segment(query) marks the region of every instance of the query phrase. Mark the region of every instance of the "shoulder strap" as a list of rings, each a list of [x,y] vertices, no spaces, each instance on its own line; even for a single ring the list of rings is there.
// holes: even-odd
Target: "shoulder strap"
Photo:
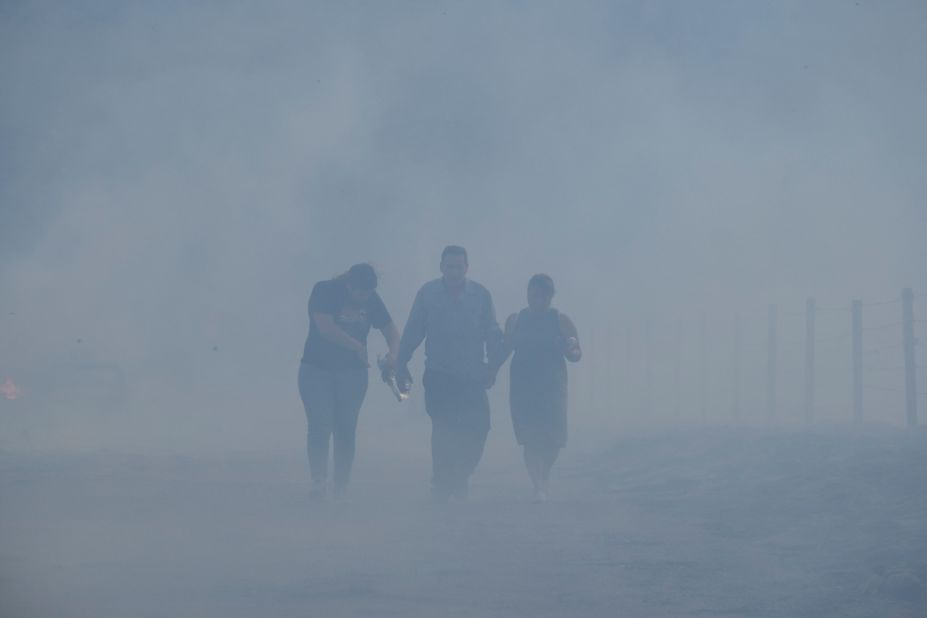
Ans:
[[[567,334],[563,330],[563,314],[556,310],[554,310],[555,319],[556,323],[556,328],[558,333],[561,337],[566,338]]]

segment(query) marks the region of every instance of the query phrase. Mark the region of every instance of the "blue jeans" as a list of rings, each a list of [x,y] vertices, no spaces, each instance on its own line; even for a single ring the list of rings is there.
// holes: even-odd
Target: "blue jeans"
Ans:
[[[299,371],[298,384],[307,419],[307,450],[312,481],[324,481],[328,476],[329,444],[334,440],[334,483],[343,488],[348,483],[354,458],[356,429],[359,412],[365,396],[368,384],[368,368],[333,370],[309,364],[301,363]]]

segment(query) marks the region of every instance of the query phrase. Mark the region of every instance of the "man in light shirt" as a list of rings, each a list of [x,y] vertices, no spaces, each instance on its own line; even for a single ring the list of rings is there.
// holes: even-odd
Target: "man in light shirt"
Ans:
[[[479,462],[490,427],[490,413],[487,391],[494,383],[499,367],[504,359],[502,337],[489,291],[480,284],[467,279],[468,257],[465,248],[449,245],[443,251],[441,261],[442,277],[425,283],[417,294],[401,338],[397,362],[399,375],[408,376],[407,363],[420,344],[425,340],[425,369],[423,380],[426,410],[432,422],[432,492],[436,501],[443,502],[450,498],[466,499],[469,479]]]

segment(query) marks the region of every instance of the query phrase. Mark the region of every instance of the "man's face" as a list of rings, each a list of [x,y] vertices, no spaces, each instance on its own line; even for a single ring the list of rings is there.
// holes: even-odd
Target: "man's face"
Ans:
[[[351,303],[356,306],[360,306],[366,303],[372,295],[373,290],[364,290],[353,286],[347,282],[346,287],[348,291],[348,295]]]
[[[446,281],[452,284],[458,284],[464,281],[468,270],[468,265],[465,256],[452,254],[446,256],[441,262],[441,271]]]
[[[528,287],[527,296],[527,301],[530,308],[536,310],[543,310],[550,307],[552,299],[552,295],[549,290],[541,286],[533,285]]]

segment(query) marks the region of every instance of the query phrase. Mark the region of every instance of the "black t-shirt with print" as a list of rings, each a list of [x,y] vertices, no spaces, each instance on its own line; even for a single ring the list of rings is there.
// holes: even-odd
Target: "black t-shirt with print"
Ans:
[[[340,369],[363,368],[364,364],[354,352],[323,337],[315,321],[314,314],[321,313],[333,316],[336,324],[349,335],[359,341],[365,344],[371,326],[380,329],[391,323],[391,318],[379,295],[374,291],[365,303],[359,306],[353,304],[344,281],[337,278],[317,283],[310,294],[308,309],[310,320],[310,330],[305,344],[302,362],[330,369]]]

